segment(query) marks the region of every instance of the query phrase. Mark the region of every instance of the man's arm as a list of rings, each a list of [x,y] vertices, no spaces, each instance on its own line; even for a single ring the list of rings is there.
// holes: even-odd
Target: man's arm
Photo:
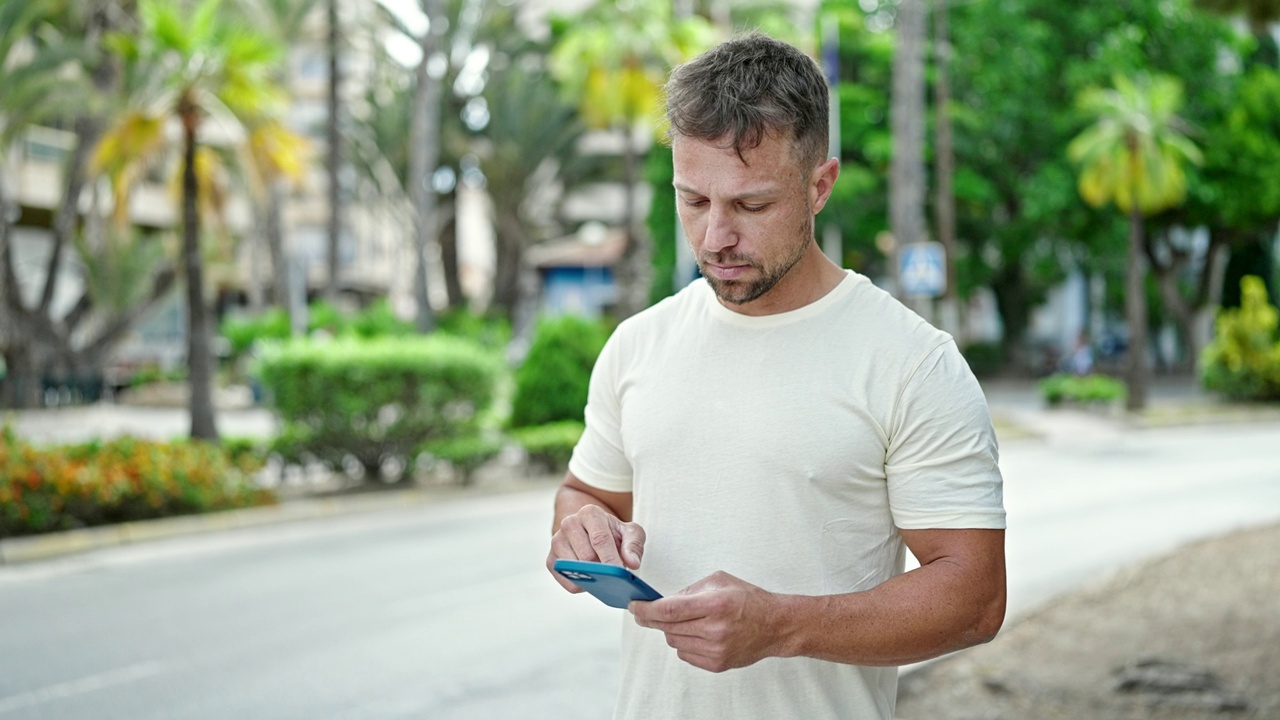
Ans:
[[[900,530],[909,548],[921,562],[920,568],[891,579],[869,591],[826,596],[781,595],[768,592],[725,573],[715,573],[677,595],[649,603],[632,603],[630,608],[640,625],[664,631],[680,658],[698,667],[716,672],[749,665],[769,656],[806,656],[843,663],[891,666],[920,661],[990,640],[1002,625],[1005,606],[1004,530]]]
[[[646,535],[640,526],[630,521],[632,513],[632,494],[605,491],[588,485],[569,472],[556,494],[551,548],[546,565],[558,582],[570,592],[582,592],[579,588],[552,570],[555,560],[564,558],[608,563],[636,569],[640,564]]]

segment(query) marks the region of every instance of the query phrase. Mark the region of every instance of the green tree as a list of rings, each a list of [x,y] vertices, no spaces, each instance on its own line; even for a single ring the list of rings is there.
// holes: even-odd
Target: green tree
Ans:
[[[1211,337],[1214,316],[1219,304],[1234,308],[1240,303],[1239,282],[1226,280],[1228,258],[1243,266],[1239,259],[1272,242],[1280,225],[1280,176],[1274,169],[1280,166],[1280,73],[1263,65],[1256,65],[1241,76],[1232,77],[1232,89],[1219,111],[1201,121],[1205,158],[1202,166],[1190,168],[1187,203],[1173,211],[1163,213],[1150,223],[1149,259],[1159,282],[1162,301],[1178,325],[1186,347],[1186,357],[1194,362]],[[1203,228],[1209,242],[1201,254],[1186,228]]]
[[[1254,27],[1261,28],[1280,21],[1280,3],[1275,0],[1196,0],[1197,5],[1215,12],[1226,14],[1243,14]]]
[[[1113,88],[1087,90],[1080,99],[1082,109],[1097,120],[1069,144],[1068,157],[1081,166],[1079,189],[1083,198],[1095,208],[1112,203],[1129,218],[1128,268],[1126,278],[1126,317],[1130,338],[1128,350],[1128,409],[1137,411],[1145,406],[1149,371],[1147,357],[1147,313],[1144,280],[1145,247],[1144,216],[1182,203],[1186,195],[1186,175],[1182,166],[1187,162],[1200,163],[1200,150],[1185,136],[1186,125],[1176,114],[1182,104],[1182,85],[1174,78],[1163,76],[1133,80],[1117,75]]]
[[[493,69],[484,94],[491,119],[478,146],[481,166],[495,207],[497,246],[492,307],[509,318],[515,319],[519,303],[530,300],[521,290],[524,252],[537,241],[546,239],[555,222],[547,207],[556,197],[547,193],[561,183],[573,184],[575,171],[582,165],[575,148],[585,129],[574,107],[563,101],[550,74],[540,64],[542,59],[532,47],[505,55],[502,67]]]
[[[98,379],[114,347],[147,311],[168,293],[175,280],[175,269],[162,259],[158,242],[131,232],[110,232],[98,221],[95,209],[81,217],[82,192],[88,179],[87,158],[104,129],[108,97],[118,81],[119,71],[113,59],[102,51],[107,32],[126,22],[112,0],[74,3],[39,0],[29,3],[6,3],[0,6],[0,28],[5,28],[0,86],[0,124],[3,128],[3,149],[32,122],[55,121],[72,128],[75,143],[63,168],[61,200],[55,208],[49,230],[49,254],[42,273],[17,272],[13,248],[5,239],[8,217],[0,221],[0,285],[4,286],[2,309],[5,327],[0,335],[6,362],[5,405],[27,406],[39,403],[41,375],[61,375],[72,381]],[[77,265],[82,269],[83,289],[69,308],[57,308],[53,301]],[[18,41],[25,43],[25,57],[12,55]],[[34,294],[20,292],[23,283],[31,283]]]
[[[562,22],[551,58],[551,70],[578,103],[583,118],[590,127],[609,130],[618,137],[623,151],[623,182],[626,192],[622,225],[628,236],[623,255],[615,269],[619,292],[618,313],[625,318],[648,305],[651,280],[652,243],[636,219],[636,192],[641,176],[638,136],[653,128],[651,122],[660,114],[661,90],[671,67],[708,46],[712,35],[711,27],[699,17],[676,19],[668,0],[636,0],[627,3],[602,0],[580,16]]]
[[[1123,0],[1074,4],[1003,0],[999,2],[955,3],[950,8],[954,102],[951,115],[955,128],[958,285],[963,296],[971,287],[991,286],[1000,316],[1006,358],[1026,364],[1030,345],[1026,336],[1032,311],[1073,266],[1087,276],[1104,280],[1108,289],[1122,287],[1126,265],[1124,217],[1091,209],[1078,195],[1076,172],[1063,151],[1086,120],[1075,101],[1083,88],[1106,84],[1114,73],[1160,72],[1180,78],[1189,100],[1183,115],[1196,127],[1206,127],[1230,105],[1234,68],[1239,64],[1243,37],[1225,21],[1193,11],[1188,0]],[[1124,294],[1107,292],[1104,304],[1089,308],[1097,321],[1122,314]]]
[[[267,293],[250,291],[251,304],[264,294],[269,296],[271,303],[289,313],[291,309],[288,300],[288,271],[283,224],[283,209],[289,184],[298,182],[311,158],[312,149],[304,139],[289,131],[280,122],[268,122],[253,128],[249,144],[251,156],[246,166],[252,170],[250,176],[253,181],[251,199],[260,218],[257,230],[268,251],[271,270]],[[281,45],[287,44],[305,32],[307,22],[318,6],[320,0],[235,0],[253,26]],[[287,66],[277,65],[271,80],[283,86],[289,82]],[[251,282],[257,285],[259,263],[254,261]]]
[[[211,349],[212,315],[205,298],[199,206],[202,186],[198,164],[213,153],[201,154],[206,119],[213,115],[225,126],[241,128],[257,124],[281,111],[281,90],[270,78],[278,56],[278,48],[261,35],[230,20],[219,0],[203,0],[191,9],[158,0],[140,0],[139,5],[140,34],[114,36],[114,46],[127,65],[127,91],[132,107],[107,133],[99,150],[104,164],[116,178],[129,178],[167,144],[166,129],[175,123],[180,130],[178,142],[181,184],[182,264],[186,284],[188,321],[188,377],[190,384],[191,435],[196,438],[218,440],[212,395],[214,360]],[[128,183],[117,181],[116,187],[123,192]]]

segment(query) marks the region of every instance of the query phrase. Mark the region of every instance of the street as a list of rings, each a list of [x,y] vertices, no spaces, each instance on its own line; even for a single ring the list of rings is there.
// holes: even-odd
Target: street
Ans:
[[[403,510],[169,540],[0,569],[0,720],[50,718],[177,720],[188,718],[429,718],[436,720],[491,718],[607,718],[616,686],[618,627],[626,616],[585,596],[568,596],[545,574],[545,558],[552,488],[546,484],[512,494],[451,500]],[[1010,441],[1001,450],[1009,514],[1008,551],[1011,619],[1052,597],[1180,544],[1243,527],[1280,521],[1280,424],[1274,422],[1155,430],[1123,429],[1119,423],[1085,420],[1042,438]]]

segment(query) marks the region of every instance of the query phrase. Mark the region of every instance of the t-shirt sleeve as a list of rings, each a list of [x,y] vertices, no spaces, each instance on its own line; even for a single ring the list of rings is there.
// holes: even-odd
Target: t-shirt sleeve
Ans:
[[[890,507],[896,526],[902,529],[1004,529],[1005,519],[997,444],[984,394],[953,342],[947,339],[926,356],[909,377],[891,415],[888,451],[885,464]]]
[[[587,404],[585,410],[586,429],[575,447],[569,463],[570,472],[586,484],[609,492],[632,492],[632,469],[623,449],[621,429],[621,409],[618,391],[618,381],[620,364],[619,333],[615,332],[599,356],[591,374]]]

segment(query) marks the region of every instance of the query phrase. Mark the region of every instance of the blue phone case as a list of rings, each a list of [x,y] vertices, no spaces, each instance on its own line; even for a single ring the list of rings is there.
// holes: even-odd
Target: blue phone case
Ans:
[[[553,566],[556,571],[607,605],[618,608],[626,608],[629,602],[635,600],[650,601],[662,598],[660,594],[624,567],[595,562],[560,559],[555,561]]]

